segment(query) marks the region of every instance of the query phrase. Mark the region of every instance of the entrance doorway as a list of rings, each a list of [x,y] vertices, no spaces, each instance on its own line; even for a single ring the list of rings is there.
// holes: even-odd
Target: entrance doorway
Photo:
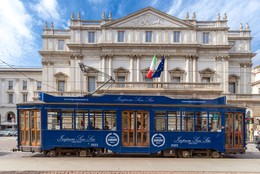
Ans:
[[[227,150],[232,151],[232,149],[236,149],[243,148],[243,127],[244,127],[243,122],[243,113],[226,113],[226,123],[225,127],[226,135],[226,142],[225,146]]]
[[[123,111],[122,114],[122,142],[123,146],[148,146],[149,144],[149,112],[145,111]]]

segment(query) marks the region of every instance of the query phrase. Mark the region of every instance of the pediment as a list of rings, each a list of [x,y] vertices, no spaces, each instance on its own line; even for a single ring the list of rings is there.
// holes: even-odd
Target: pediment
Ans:
[[[210,68],[206,68],[198,72],[201,74],[213,74],[216,72],[212,69]]]
[[[120,68],[114,69],[114,73],[129,73],[129,70],[128,70],[123,67],[118,67]]]
[[[69,76],[61,72],[59,72],[53,75],[58,78],[67,78]]]
[[[169,28],[194,28],[195,26],[190,23],[184,21],[180,19],[150,7],[148,7],[137,12],[124,17],[107,24],[103,25],[106,27],[119,28],[126,28],[124,27],[131,28],[151,28],[156,27]]]
[[[149,71],[150,67],[148,67],[146,68],[141,70],[142,73],[147,73]]]
[[[174,73],[181,74],[185,73],[185,70],[182,69],[178,67],[175,68],[171,70],[169,70],[169,73]]]
[[[98,73],[98,70],[92,67],[87,67],[86,69],[86,73]]]

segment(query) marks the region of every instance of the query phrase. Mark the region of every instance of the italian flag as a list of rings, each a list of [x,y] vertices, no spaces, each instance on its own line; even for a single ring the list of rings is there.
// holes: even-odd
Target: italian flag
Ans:
[[[154,55],[154,56],[151,63],[150,68],[146,76],[148,78],[152,78],[154,71],[155,73],[156,63],[156,55]]]

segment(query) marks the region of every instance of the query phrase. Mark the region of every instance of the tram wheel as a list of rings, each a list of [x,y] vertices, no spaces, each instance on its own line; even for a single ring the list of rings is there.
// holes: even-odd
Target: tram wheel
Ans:
[[[51,150],[47,152],[46,156],[51,157],[55,157],[57,155],[55,150]]]
[[[220,157],[220,153],[216,151],[213,151],[211,154],[212,158],[219,158]]]
[[[190,156],[190,152],[187,150],[179,150],[177,154],[179,158],[189,158]]]

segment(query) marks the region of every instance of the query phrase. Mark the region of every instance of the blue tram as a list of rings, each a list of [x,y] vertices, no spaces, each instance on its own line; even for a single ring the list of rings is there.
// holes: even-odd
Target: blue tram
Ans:
[[[172,156],[186,158],[196,155],[203,156],[209,156],[217,158],[222,154],[234,153],[244,153],[246,144],[245,112],[245,108],[227,105],[225,96],[215,99],[174,99],[162,96],[113,95],[75,97],[53,96],[43,93],[39,93],[39,101],[17,104],[18,114],[18,147],[20,151],[42,152],[49,156],[56,156],[64,154],[74,154],[80,156],[88,156],[99,155],[113,152],[117,154],[160,154],[164,156]]]

